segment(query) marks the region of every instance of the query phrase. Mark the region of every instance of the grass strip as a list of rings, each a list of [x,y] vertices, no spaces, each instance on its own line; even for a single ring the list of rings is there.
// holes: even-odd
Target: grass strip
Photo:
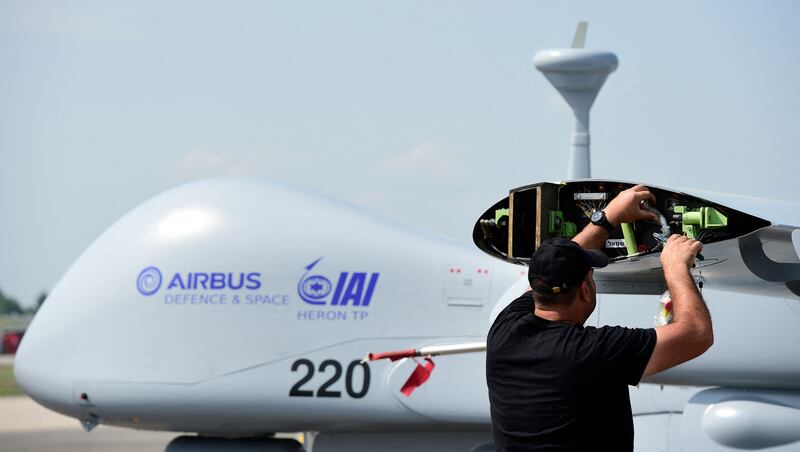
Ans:
[[[15,381],[12,367],[0,367],[0,397],[4,396],[15,395],[19,395],[23,394],[22,390],[17,386]]]

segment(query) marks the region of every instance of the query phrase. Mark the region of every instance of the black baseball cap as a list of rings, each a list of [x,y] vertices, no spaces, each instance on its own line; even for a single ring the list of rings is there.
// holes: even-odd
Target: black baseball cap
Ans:
[[[563,237],[556,237],[545,241],[539,246],[532,256],[529,268],[528,279],[534,291],[541,294],[556,294],[568,291],[578,285],[583,279],[591,268],[602,268],[608,264],[608,258],[601,250],[586,250],[576,243]]]

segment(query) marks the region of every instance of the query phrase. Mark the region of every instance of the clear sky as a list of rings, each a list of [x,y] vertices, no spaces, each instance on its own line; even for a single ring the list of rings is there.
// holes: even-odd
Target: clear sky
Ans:
[[[316,190],[469,245],[473,220],[514,186],[565,178],[572,115],[557,93],[532,66],[532,55],[539,49],[570,46],[577,21],[590,21],[586,48],[616,51],[621,64],[602,90],[592,112],[593,176],[796,200],[800,182],[800,158],[797,147],[800,94],[800,3],[791,0],[757,2],[709,1],[637,2],[453,1],[137,2],[1,0],[0,13],[0,290],[29,306],[40,291],[49,291],[85,248],[111,224],[141,202],[173,186],[208,176],[239,175],[262,177]]]

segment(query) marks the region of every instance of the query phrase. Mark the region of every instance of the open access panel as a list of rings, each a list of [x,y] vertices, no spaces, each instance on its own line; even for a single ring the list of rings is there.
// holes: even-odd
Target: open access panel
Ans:
[[[588,224],[592,213],[603,208],[622,191],[636,185],[631,183],[602,180],[553,183],[539,183],[512,189],[508,197],[494,204],[480,216],[473,229],[473,241],[481,250],[501,260],[527,265],[533,253],[543,241],[556,236],[572,238]],[[658,202],[648,207],[659,215],[659,222],[643,221],[621,225],[610,234],[602,249],[613,262],[661,252],[663,238],[678,232],[707,244],[742,236],[769,225],[768,221],[703,199],[675,191],[648,186]]]

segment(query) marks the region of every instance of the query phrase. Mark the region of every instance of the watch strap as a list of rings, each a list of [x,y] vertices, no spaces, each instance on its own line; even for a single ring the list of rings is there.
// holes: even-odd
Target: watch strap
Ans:
[[[602,214],[599,220],[597,221],[592,221],[593,224],[603,227],[608,233],[611,233],[615,228],[608,219],[604,211],[600,210],[601,214]]]

